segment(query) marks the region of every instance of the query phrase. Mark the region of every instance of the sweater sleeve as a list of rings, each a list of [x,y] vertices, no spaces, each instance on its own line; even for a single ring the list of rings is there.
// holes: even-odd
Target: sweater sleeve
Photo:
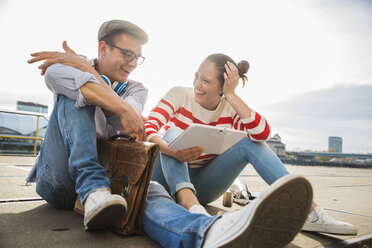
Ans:
[[[64,95],[69,98],[76,101],[76,107],[83,107],[87,104],[83,96],[80,91],[80,87],[82,87],[87,82],[100,84],[99,83],[95,76],[89,73],[81,71],[75,68],[61,64],[57,63],[48,67],[45,74],[45,82],[48,88],[55,94],[59,94]]]
[[[136,81],[132,81],[132,86],[128,88],[128,91],[122,98],[126,101],[140,114],[141,114],[144,108],[148,95],[148,89],[144,87],[144,85],[143,84]]]
[[[168,91],[168,92],[158,103],[155,108],[153,108],[149,115],[148,119],[145,123],[145,128],[147,140],[148,141],[155,136],[160,136],[158,132],[159,132],[162,127],[172,118],[174,114],[178,109],[182,100],[183,92],[183,87],[175,87]]]
[[[233,123],[233,127],[236,129],[243,130],[247,132],[248,133],[248,137],[253,141],[260,142],[265,142],[269,140],[271,131],[270,132],[270,127],[268,123],[264,117],[263,117],[258,113],[252,110],[251,111],[251,117],[244,119],[240,119],[240,118],[237,114],[234,116]]]

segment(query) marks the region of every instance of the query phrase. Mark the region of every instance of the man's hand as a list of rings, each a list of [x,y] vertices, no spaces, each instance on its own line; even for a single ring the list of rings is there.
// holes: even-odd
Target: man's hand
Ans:
[[[134,108],[129,104],[125,102],[126,106],[126,110],[119,115],[121,123],[124,129],[126,134],[130,135],[134,134],[137,136],[137,140],[145,140],[145,131],[144,122],[146,119],[136,112]]]
[[[71,66],[82,71],[90,72],[88,71],[92,69],[92,67],[89,62],[85,59],[79,56],[68,46],[65,40],[62,45],[65,53],[58,52],[54,51],[47,51],[32,53],[31,56],[34,57],[26,62],[31,63],[29,64],[36,62],[45,60],[44,63],[37,67],[41,70],[41,75],[44,75],[47,68],[51,65],[55,63],[60,63],[69,66]]]

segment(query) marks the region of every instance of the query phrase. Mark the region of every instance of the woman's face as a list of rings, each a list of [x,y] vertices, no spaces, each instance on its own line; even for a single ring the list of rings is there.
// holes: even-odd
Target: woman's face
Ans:
[[[221,98],[220,95],[222,92],[222,88],[221,84],[218,79],[218,71],[216,68],[215,63],[207,60],[204,60],[195,74],[194,83],[193,81],[194,89],[194,100],[198,103],[203,107],[209,110],[215,110],[219,103]]]

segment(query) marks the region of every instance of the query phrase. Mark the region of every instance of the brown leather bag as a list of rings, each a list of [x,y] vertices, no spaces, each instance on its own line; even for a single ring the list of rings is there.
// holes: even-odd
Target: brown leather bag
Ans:
[[[126,136],[124,137],[112,137],[116,140],[105,140],[97,139],[97,143],[98,159],[100,163],[106,170],[107,175],[111,181],[111,189],[112,193],[121,195],[126,199],[128,206],[126,215],[119,219],[112,225],[110,229],[123,235],[135,233],[139,233],[143,234],[143,230],[142,223],[146,198],[151,177],[152,171],[156,156],[159,150],[159,146],[153,143],[145,142],[137,142],[132,137]],[[80,214],[84,215],[84,207],[80,202],[80,196],[78,196],[75,205],[75,210]]]

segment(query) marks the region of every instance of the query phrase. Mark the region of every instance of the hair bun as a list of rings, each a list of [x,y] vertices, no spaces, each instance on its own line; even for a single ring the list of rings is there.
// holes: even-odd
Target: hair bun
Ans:
[[[243,60],[242,60],[238,63],[238,67],[239,75],[241,76],[247,73],[250,66],[248,62],[249,61]]]

